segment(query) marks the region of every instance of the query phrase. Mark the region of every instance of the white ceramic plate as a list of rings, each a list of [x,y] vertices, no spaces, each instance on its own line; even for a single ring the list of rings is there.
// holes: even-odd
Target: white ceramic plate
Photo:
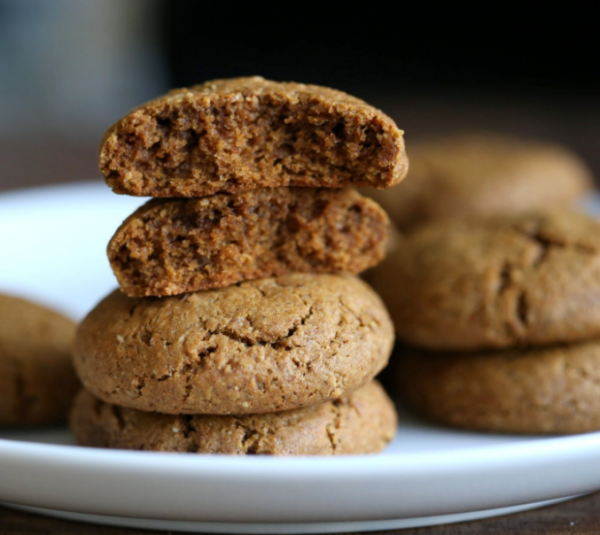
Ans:
[[[332,458],[301,458],[233,457],[102,450],[75,447],[67,430],[0,431],[0,501],[52,515],[126,526],[176,530],[249,533],[266,532],[288,533],[388,529],[457,521],[520,510],[600,488],[600,433],[566,437],[514,437],[459,432],[430,426],[403,416],[396,438],[382,455]],[[87,183],[0,195],[0,290],[28,296],[79,318],[116,285],[104,253],[105,245],[119,223],[144,200],[113,195],[103,184]]]

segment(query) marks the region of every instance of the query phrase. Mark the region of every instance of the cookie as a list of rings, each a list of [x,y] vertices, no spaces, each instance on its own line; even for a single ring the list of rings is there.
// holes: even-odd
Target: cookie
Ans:
[[[562,146],[517,139],[488,133],[469,133],[414,143],[410,147],[410,170],[407,180],[398,186],[384,191],[364,191],[367,195],[372,196],[388,213],[393,221],[403,230],[414,228],[430,220],[467,215],[512,215],[534,210],[542,210],[569,206],[592,189],[593,183],[590,171],[578,156]]]
[[[551,212],[510,217],[468,218],[435,222],[421,228],[403,240],[385,262],[371,271],[370,281],[381,294],[389,309],[399,338],[411,345],[432,349],[469,350],[573,342],[600,337],[600,222],[582,214],[565,212]]]
[[[126,220],[113,237],[108,247],[108,257],[122,290],[130,296],[163,296],[223,287],[242,281],[281,275],[293,272],[331,273],[342,272],[358,273],[378,263],[384,256],[389,223],[386,213],[371,200],[363,197],[352,189],[263,188],[235,194],[218,194],[200,199],[157,199],[145,204]]]
[[[75,325],[72,321],[53,311],[33,303],[12,296],[0,295],[0,425],[7,426],[47,425],[65,421],[73,398],[80,387],[71,363],[71,347],[75,332]]]
[[[118,290],[103,300],[80,325],[75,344],[75,366],[85,387],[103,401],[137,409],[172,414],[249,414],[287,410],[335,399],[371,380],[386,365],[393,343],[393,328],[386,310],[379,298],[364,282],[352,275],[292,274],[281,277],[262,279],[215,290],[162,298],[130,298]]]
[[[232,193],[260,187],[303,186],[319,187],[368,186],[380,188],[392,186],[402,180],[408,168],[402,132],[389,117],[359,99],[329,88],[293,83],[272,82],[259,77],[210,81],[198,86],[175,90],[132,111],[108,130],[100,146],[100,169],[108,184],[116,193],[158,197],[200,197],[219,192]]]
[[[440,423],[472,430],[532,434],[556,434],[577,433],[600,430],[600,341],[594,341],[576,344],[521,350],[467,354],[432,353],[412,351],[399,360],[398,379],[402,396],[418,413]]]
[[[256,454],[279,455],[334,455],[378,453],[391,441],[396,432],[397,420],[393,404],[379,384],[375,381],[339,399],[300,409],[268,414],[225,416],[203,415],[168,415],[142,411],[106,404],[83,389],[77,398],[71,416],[71,424],[74,435],[80,444],[86,446],[122,449],[241,455]]]

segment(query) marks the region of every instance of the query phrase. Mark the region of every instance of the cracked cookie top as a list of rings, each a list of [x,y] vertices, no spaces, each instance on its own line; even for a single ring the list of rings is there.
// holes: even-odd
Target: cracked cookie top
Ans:
[[[402,131],[398,129],[393,120],[377,109],[356,98],[336,90],[312,85],[272,82],[259,77],[212,81],[189,88],[175,90],[132,111],[109,129],[101,143],[99,159],[100,169],[110,187],[117,193],[141,196],[166,197],[200,197],[219,192],[231,193],[262,187],[296,186],[335,187],[350,185],[382,188],[392,186],[403,179],[408,169]]]
[[[246,282],[220,289],[163,298],[131,298],[116,290],[103,300],[80,325],[76,339],[74,360],[79,375],[85,387],[102,400],[127,407],[172,414],[246,414],[287,410],[335,399],[371,380],[387,363],[393,340],[393,327],[382,301],[364,282],[352,275],[292,274]]]
[[[600,222],[585,215],[572,212],[550,212],[510,217],[468,218],[432,223],[420,229],[403,241],[386,261],[370,273],[370,281],[381,293],[393,318],[398,336],[407,343],[427,348],[454,350],[473,350],[580,341],[600,336]]]
[[[227,416],[201,415],[167,415],[130,409],[104,403],[83,389],[77,399],[71,417],[71,425],[78,442],[85,446],[140,450],[243,455],[253,454],[272,455],[331,455],[376,453],[382,450],[395,434],[397,421],[394,406],[383,389],[375,380],[340,399],[309,407],[276,413]]]
[[[71,349],[76,327],[73,321],[54,311],[25,300],[5,295],[0,295],[0,425],[20,426],[25,425],[47,425],[65,421],[70,406],[79,386],[71,361]]]

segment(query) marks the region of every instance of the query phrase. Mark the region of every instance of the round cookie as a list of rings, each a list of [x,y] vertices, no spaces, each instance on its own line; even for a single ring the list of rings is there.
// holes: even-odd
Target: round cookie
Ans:
[[[312,85],[272,82],[259,76],[212,81],[193,87],[174,90],[133,110],[108,130],[100,147],[100,169],[108,184],[116,193],[157,197],[201,197],[220,192],[232,193],[263,187],[298,186],[320,187],[365,186],[381,188],[398,184],[407,173],[408,165],[402,132],[388,116],[363,101],[337,90]]]
[[[79,386],[71,361],[71,347],[75,333],[75,324],[65,317],[51,310],[25,300],[5,295],[0,295],[0,425],[7,426],[47,425],[65,421],[73,398]]]
[[[582,341],[600,336],[600,222],[583,214],[564,212],[480,219],[466,218],[435,222],[421,228],[402,240],[386,261],[369,272],[369,282],[380,292],[390,311],[399,338],[411,345],[426,348],[449,350],[471,350]]]
[[[141,411],[106,404],[84,390],[78,396],[71,414],[71,427],[79,443],[86,446],[122,449],[222,454],[320,455],[362,454],[379,452],[392,440],[396,431],[397,419],[393,404],[379,384],[373,381],[352,393],[334,401],[294,410],[268,414],[232,416],[196,415],[168,415]]]
[[[453,354],[420,352],[411,350],[399,360],[397,375],[402,396],[417,413],[440,423],[474,430],[529,434],[560,434],[590,432],[600,429],[600,342],[593,341],[577,344],[556,346],[547,348],[468,354]]]
[[[85,387],[103,401],[137,409],[172,414],[243,414],[281,411],[320,403],[338,397],[367,383],[386,365],[393,344],[393,328],[386,310],[379,298],[364,282],[352,275],[292,274],[276,278],[261,279],[219,289],[163,298],[129,298],[118,290],[109,295],[82,321],[77,334],[74,355],[75,366]]]
[[[388,213],[391,219],[403,230],[410,229],[431,220],[466,215],[507,215],[570,205],[594,187],[590,171],[578,156],[562,146],[517,139],[489,133],[467,133],[410,144],[410,169],[407,179],[394,188],[382,191],[366,190],[365,194],[374,198]]]

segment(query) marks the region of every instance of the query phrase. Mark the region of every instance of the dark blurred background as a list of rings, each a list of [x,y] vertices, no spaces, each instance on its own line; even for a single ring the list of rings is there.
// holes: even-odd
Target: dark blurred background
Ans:
[[[596,66],[599,46],[590,16],[579,10],[571,21],[566,5],[560,10],[501,9],[487,4],[477,9],[437,8],[432,2],[409,6],[402,3],[227,3],[191,0],[0,0],[0,189],[57,182],[98,178],[96,148],[105,129],[132,107],[173,87],[197,83],[214,78],[259,74],[269,78],[328,85],[362,97],[391,115],[406,133],[409,155],[411,139],[464,129],[486,129],[566,143],[582,155],[600,176],[600,72]]]

